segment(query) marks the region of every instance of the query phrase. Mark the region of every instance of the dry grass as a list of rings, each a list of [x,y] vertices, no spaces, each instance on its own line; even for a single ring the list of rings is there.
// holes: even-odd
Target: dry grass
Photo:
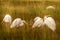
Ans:
[[[0,23],[1,23],[1,22],[3,19],[4,16],[6,16],[4,15],[8,13],[9,14],[12,16],[13,20],[18,17],[23,18],[21,19],[27,20],[25,21],[29,24],[28,25],[24,25],[26,26],[16,28],[16,27],[12,29],[8,28],[11,26],[8,24],[4,24],[6,23],[1,24],[0,25],[0,40],[60,40],[60,5],[59,7],[60,3],[56,2],[35,2],[37,3],[33,2],[26,2],[28,3],[24,2],[19,3],[15,1],[15,2],[10,3],[12,2],[1,2],[0,6]],[[43,18],[44,16],[45,15],[50,15],[55,19],[56,23],[56,26],[57,24],[55,32],[54,32],[51,30],[46,26],[44,28],[40,27],[41,28],[36,28],[32,29],[32,26],[34,21],[33,21],[36,16],[39,16]],[[54,10],[46,10],[46,7],[49,5],[53,5],[57,8]],[[56,7],[56,5],[57,5],[57,6]]]

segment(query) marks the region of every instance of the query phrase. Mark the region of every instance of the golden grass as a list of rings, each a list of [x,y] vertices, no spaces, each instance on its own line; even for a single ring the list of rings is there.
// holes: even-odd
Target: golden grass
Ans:
[[[8,13],[9,14],[12,16],[13,20],[18,17],[23,18],[21,19],[27,20],[25,21],[29,24],[28,25],[24,25],[26,26],[15,28],[17,27],[10,29],[9,27],[11,26],[8,24],[4,24],[6,23],[1,24],[0,25],[1,26],[0,29],[0,40],[60,40],[60,8],[59,3],[51,2],[52,3],[48,2],[44,2],[38,3],[38,1],[35,5],[35,3],[31,4],[30,2],[29,4],[25,3],[27,4],[23,3],[24,4],[26,5],[21,5],[23,4],[19,5],[21,4],[17,5],[13,4],[14,3],[6,2],[8,3],[4,2],[1,2],[0,9],[0,14],[1,12],[0,17],[1,15],[0,20],[0,23],[1,23],[2,19],[3,21],[3,17],[6,16],[4,15]],[[55,32],[54,32],[47,27],[48,26],[37,28],[32,29],[32,26],[34,21],[33,21],[36,16],[40,16],[42,19],[44,16],[45,15],[50,15],[55,19],[56,23],[56,28]],[[48,6],[49,5],[53,5],[57,8],[54,10],[46,10],[46,6]],[[56,5],[57,5],[57,6],[56,7]]]

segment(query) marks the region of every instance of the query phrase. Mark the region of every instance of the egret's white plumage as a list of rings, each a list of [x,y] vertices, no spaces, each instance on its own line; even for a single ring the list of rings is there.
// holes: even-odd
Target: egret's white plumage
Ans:
[[[43,19],[39,17],[37,17],[34,19],[34,23],[32,27],[33,28],[43,26],[45,25],[49,27],[47,28],[49,28],[53,31],[55,31],[56,27],[56,25],[54,19],[52,17],[44,16],[44,21],[43,23]]]
[[[25,22],[26,25],[27,24],[25,20],[21,20],[20,26],[23,26]]]
[[[24,21],[22,20],[20,19],[22,18],[16,18],[12,23],[10,27],[10,28],[22,26],[24,25]]]
[[[39,27],[43,24],[43,19],[39,17],[37,17],[34,19],[34,23],[32,27],[32,28]]]
[[[48,26],[52,31],[55,31],[56,27],[56,25],[54,19],[52,17],[44,16],[44,24]]]
[[[7,23],[7,22],[11,24],[12,21],[12,17],[8,14],[6,14],[3,20],[3,21]]]
[[[47,6],[46,9],[55,9],[55,7],[53,6]]]

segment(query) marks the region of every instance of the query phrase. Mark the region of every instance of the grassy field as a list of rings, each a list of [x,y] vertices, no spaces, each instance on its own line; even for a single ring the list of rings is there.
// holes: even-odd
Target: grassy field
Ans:
[[[60,40],[60,2],[46,1],[15,1],[13,0],[14,1],[9,0],[11,1],[5,1],[7,0],[4,1],[0,0],[0,40]],[[36,28],[32,29],[32,24],[33,26],[34,21],[33,21],[36,16],[41,16],[39,17],[44,18],[45,15],[49,15],[55,19],[56,23],[56,30],[54,32],[51,30],[46,26],[44,28],[40,27],[41,28]],[[1,24],[1,23],[3,19],[6,14],[10,14],[12,16],[13,20],[18,17],[22,18],[22,19],[26,20],[26,21],[28,24],[29,25],[25,25],[22,27],[15,28],[17,27],[10,29],[10,25],[7,23],[8,24],[5,23]],[[52,10],[47,10],[46,7],[50,5],[53,5],[56,9],[54,10],[50,9]]]

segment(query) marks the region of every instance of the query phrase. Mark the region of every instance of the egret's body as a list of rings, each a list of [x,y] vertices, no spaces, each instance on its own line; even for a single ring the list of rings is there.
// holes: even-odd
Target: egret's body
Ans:
[[[12,28],[15,27],[23,26],[24,25],[24,21],[19,18],[16,18],[12,23],[10,27]]]
[[[43,23],[43,19],[39,17],[37,17],[33,20],[35,21],[32,27],[33,28],[43,26],[45,25],[49,27],[47,28],[49,28],[53,31],[55,31],[56,27],[56,25],[54,19],[52,17],[44,16],[44,21]]]
[[[32,28],[39,27],[43,24],[43,19],[39,17],[37,17],[34,19],[34,23],[32,27]]]
[[[48,26],[50,29],[54,31],[56,29],[56,25],[54,19],[51,17],[49,17],[45,16],[44,19],[44,24]]]
[[[11,24],[12,20],[12,17],[11,16],[7,14],[7,16],[6,14],[3,20],[4,22],[9,23]]]

